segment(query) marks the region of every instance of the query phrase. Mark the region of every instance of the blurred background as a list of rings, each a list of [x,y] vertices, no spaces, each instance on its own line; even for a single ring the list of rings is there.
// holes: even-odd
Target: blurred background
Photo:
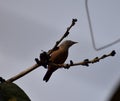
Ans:
[[[22,71],[36,63],[35,62],[34,59],[38,57],[42,50],[46,51],[53,47],[56,41],[63,35],[66,30],[66,28],[70,25],[73,18],[77,18],[79,20],[74,27],[70,31],[70,35],[65,39],[68,39],[79,42],[79,43],[70,48],[69,56],[66,62],[67,63],[71,60],[78,62],[83,60],[87,58],[91,59],[97,56],[102,56],[100,55],[106,54],[112,51],[112,50],[116,50],[116,56],[107,58],[97,63],[89,65],[89,67],[77,66],[68,70],[64,69],[60,69],[55,72],[52,76],[48,83],[46,83],[42,80],[44,75],[45,75],[46,71],[43,67],[38,68],[27,75],[14,82],[18,85],[25,91],[32,101],[76,101],[108,101],[112,95],[119,84],[120,80],[120,66],[119,68],[120,60],[120,23],[120,11],[119,13],[120,5],[120,0],[89,0],[87,3],[87,0],[76,0],[72,1],[68,0],[9,0],[0,0],[0,76],[6,79],[8,79]]]

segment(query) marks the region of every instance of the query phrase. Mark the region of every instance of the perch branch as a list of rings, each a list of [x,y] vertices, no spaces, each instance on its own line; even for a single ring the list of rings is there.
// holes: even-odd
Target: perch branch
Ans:
[[[39,67],[39,65],[38,64],[34,64],[34,65],[30,67],[16,75],[5,81],[9,82],[13,82],[18,79],[22,77],[35,69]]]
[[[37,58],[35,58],[35,60],[37,63],[23,71],[16,75],[12,77],[5,81],[9,82],[13,82],[18,79],[26,75],[27,74],[40,66],[44,66],[46,68],[48,64],[50,55],[57,47],[62,40],[69,35],[69,32],[71,28],[75,25],[75,22],[77,22],[77,19],[72,19],[72,23],[71,24],[67,29],[63,36],[61,37],[59,41],[57,41],[55,45],[50,51],[41,53],[40,56],[40,60]]]
[[[50,63],[50,65],[57,66],[59,67],[68,69],[69,68],[72,66],[82,65],[83,66],[89,66],[89,64],[92,64],[100,61],[100,60],[110,56],[113,56],[117,53],[113,50],[111,53],[103,55],[104,56],[98,57],[97,57],[91,60],[87,59],[84,60],[84,61],[76,63],[73,63],[73,61],[70,61],[70,64],[60,64]]]
[[[101,56],[100,58],[98,57],[95,58],[91,60],[87,59],[84,60],[84,61],[77,63],[73,63],[73,61],[70,61],[70,64],[56,64],[52,63],[49,61],[50,57],[50,54],[55,50],[56,50],[57,47],[61,41],[69,35],[69,32],[72,27],[73,25],[74,27],[76,20],[77,22],[77,19],[73,19],[71,24],[67,29],[67,30],[64,34],[60,39],[60,40],[56,42],[55,46],[49,51],[47,52],[43,52],[40,54],[40,58],[38,59],[39,58],[35,58],[36,64],[35,64],[32,66],[23,71],[7,80],[5,81],[9,82],[13,82],[18,79],[26,75],[27,74],[40,66],[44,66],[46,69],[49,64],[52,65],[54,65],[62,68],[62,67],[66,68],[70,68],[72,66],[82,65],[83,66],[89,66],[90,63],[92,63],[92,64],[100,61],[100,60],[105,58],[109,56],[114,56],[116,54],[115,51],[113,51],[110,53],[106,55]]]

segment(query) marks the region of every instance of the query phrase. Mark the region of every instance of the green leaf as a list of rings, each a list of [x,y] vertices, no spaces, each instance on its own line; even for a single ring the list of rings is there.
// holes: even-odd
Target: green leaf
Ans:
[[[30,99],[24,91],[18,86],[14,83],[3,81],[5,82],[1,82],[0,85],[0,101],[32,101]]]

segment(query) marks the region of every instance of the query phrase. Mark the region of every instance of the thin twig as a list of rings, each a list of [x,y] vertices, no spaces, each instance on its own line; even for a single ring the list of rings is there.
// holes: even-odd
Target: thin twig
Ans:
[[[82,65],[83,66],[89,66],[89,64],[91,64],[99,62],[100,60],[110,56],[113,56],[117,53],[113,50],[111,53],[103,55],[104,56],[98,57],[97,57],[91,60],[87,59],[86,59],[83,61],[82,62],[74,63],[71,61],[70,60],[70,64],[60,64],[50,63],[50,65],[57,66],[63,68],[67,68],[67,69],[71,67],[72,66]]]
[[[61,43],[61,41],[69,35],[69,33],[70,29],[74,26],[77,21],[77,19],[72,19],[72,22],[70,26],[69,26],[64,34],[60,39],[61,40],[58,40],[52,49],[48,51],[49,56],[55,49],[56,51],[57,46]]]

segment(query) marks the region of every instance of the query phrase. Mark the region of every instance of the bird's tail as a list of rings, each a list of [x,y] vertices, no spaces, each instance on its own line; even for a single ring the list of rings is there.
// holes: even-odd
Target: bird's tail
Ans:
[[[50,78],[53,72],[52,72],[49,70],[48,70],[43,79],[43,80],[47,82]]]

